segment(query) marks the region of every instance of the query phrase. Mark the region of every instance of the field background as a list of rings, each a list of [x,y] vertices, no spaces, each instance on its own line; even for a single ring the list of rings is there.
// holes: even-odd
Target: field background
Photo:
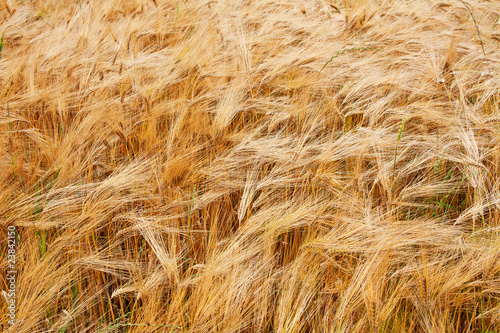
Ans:
[[[17,325],[9,327],[5,299],[0,299],[0,327],[7,332],[500,332],[500,144],[499,91],[500,1],[361,0],[235,1],[108,0],[104,1],[68,0],[24,1],[0,0],[0,147],[1,289],[5,290],[7,225],[18,228],[17,265]]]

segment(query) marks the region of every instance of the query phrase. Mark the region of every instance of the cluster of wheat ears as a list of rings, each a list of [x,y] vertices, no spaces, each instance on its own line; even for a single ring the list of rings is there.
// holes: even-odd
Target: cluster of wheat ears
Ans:
[[[484,0],[287,0],[0,0],[0,256],[1,290],[7,290],[7,226],[17,229],[16,324],[9,326],[5,299],[0,297],[0,326],[4,332],[361,332],[500,332],[500,2]]]

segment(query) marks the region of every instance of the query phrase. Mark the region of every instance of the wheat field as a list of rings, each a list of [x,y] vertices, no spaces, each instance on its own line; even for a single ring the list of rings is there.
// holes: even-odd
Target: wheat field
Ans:
[[[0,175],[1,271],[0,326],[3,332],[299,332],[500,332],[500,2],[495,0],[289,0],[0,0]],[[9,323],[7,231],[15,228],[16,320]]]

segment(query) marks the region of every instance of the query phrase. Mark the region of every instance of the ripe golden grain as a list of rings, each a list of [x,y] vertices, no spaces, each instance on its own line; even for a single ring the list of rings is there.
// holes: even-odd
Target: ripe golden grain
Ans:
[[[0,150],[0,223],[17,227],[20,241],[17,250],[17,324],[9,327],[5,301],[0,304],[2,332],[491,332],[500,332],[499,170],[500,162],[498,21],[500,4],[493,1],[432,1],[300,0],[296,1],[116,0],[96,1],[52,0],[21,1],[0,1]],[[7,270],[6,256],[1,255],[0,268]]]

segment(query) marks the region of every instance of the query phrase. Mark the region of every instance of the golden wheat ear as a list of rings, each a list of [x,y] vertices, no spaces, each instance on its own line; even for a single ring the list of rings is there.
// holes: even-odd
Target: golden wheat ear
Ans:
[[[0,0],[0,292],[0,331],[9,333],[34,332],[220,333],[391,332],[420,333],[500,332],[500,246],[500,154],[499,1],[359,0],[239,0],[223,1],[201,0]]]

